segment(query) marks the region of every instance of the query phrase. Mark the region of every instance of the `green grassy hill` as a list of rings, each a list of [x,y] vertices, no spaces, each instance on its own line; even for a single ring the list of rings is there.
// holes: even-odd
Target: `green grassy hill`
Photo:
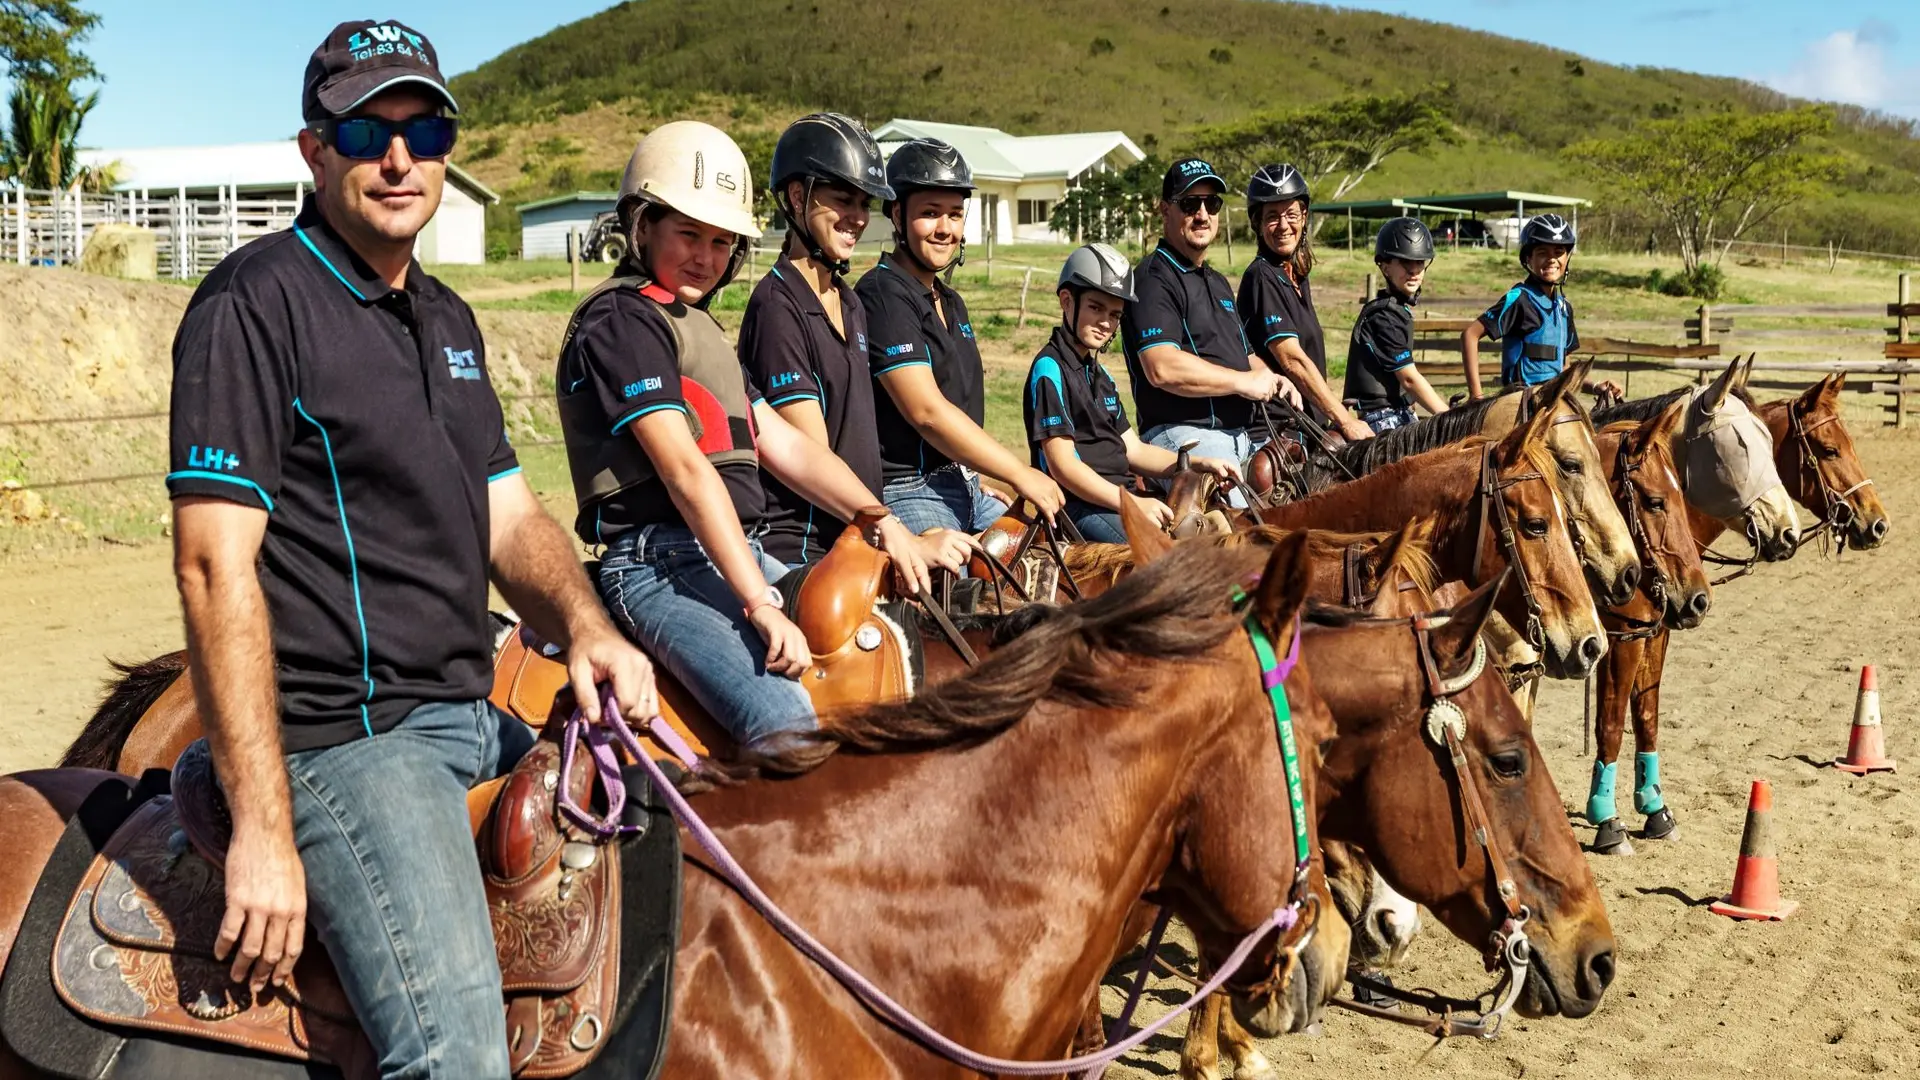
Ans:
[[[1257,111],[1326,101],[1346,95],[1451,85],[1463,141],[1427,158],[1396,157],[1364,182],[1356,197],[1504,188],[1563,191],[1606,199],[1557,154],[1568,143],[1661,116],[1779,107],[1787,99],[1748,82],[1668,70],[1617,67],[1525,42],[1416,19],[1266,0],[977,0],[963,8],[920,0],[869,4],[846,0],[631,0],[522,44],[454,81],[472,126],[462,162],[509,193],[509,202],[576,187],[609,184],[638,134],[663,119],[691,115],[720,123],[744,138],[767,139],[792,117],[819,107],[840,110],[874,123],[896,116],[997,126],[1018,133],[1121,127],[1150,152],[1177,153],[1186,131]],[[1794,241],[1909,252],[1920,244],[1920,140],[1913,125],[1845,108],[1831,145],[1854,166],[1841,190],[1805,208]]]

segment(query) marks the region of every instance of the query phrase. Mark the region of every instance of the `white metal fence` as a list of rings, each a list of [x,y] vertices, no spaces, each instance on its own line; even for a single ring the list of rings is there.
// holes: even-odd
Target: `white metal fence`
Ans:
[[[127,223],[154,230],[160,275],[186,279],[209,272],[226,254],[255,237],[288,228],[299,210],[300,199],[245,198],[229,186],[208,197],[181,191],[165,194],[127,191],[108,194],[45,191],[0,187],[0,258],[22,265],[62,265],[79,262],[92,229],[104,223]]]

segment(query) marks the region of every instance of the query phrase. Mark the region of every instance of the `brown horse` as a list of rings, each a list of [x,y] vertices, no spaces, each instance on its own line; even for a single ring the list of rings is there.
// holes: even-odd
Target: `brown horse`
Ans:
[[[1495,443],[1476,437],[1406,459],[1302,501],[1264,509],[1259,516],[1266,523],[1287,528],[1390,529],[1417,515],[1436,518],[1434,556],[1444,580],[1463,580],[1476,587],[1514,567],[1500,598],[1499,613],[1540,649],[1547,674],[1557,678],[1583,678],[1606,652],[1606,641],[1558,493],[1549,479],[1556,467],[1548,442],[1557,411],[1544,408]]]
[[[1443,753],[1421,739],[1432,698],[1418,676],[1417,643],[1407,618],[1370,618],[1321,609],[1303,639],[1303,656],[1316,645],[1317,625],[1377,633],[1389,655],[1403,645],[1410,653],[1374,668],[1320,666],[1320,684],[1341,733],[1323,749],[1323,792],[1345,791],[1346,802],[1321,801],[1323,842],[1353,845],[1342,858],[1349,875],[1367,875],[1375,866],[1396,889],[1432,909],[1460,939],[1482,947],[1505,913],[1490,888],[1485,853],[1468,841],[1458,805],[1450,816],[1412,810],[1407,821],[1391,817],[1394,800],[1413,797],[1429,808],[1452,799]],[[1557,953],[1545,972],[1532,974],[1518,1006],[1524,1015],[1588,1015],[1614,974],[1611,930],[1527,721],[1490,667],[1456,701],[1467,710],[1472,737],[1466,753],[1477,776],[1499,774],[1502,790],[1489,804],[1497,846],[1532,869],[1532,879],[1518,883],[1531,910],[1553,920]],[[1272,1075],[1271,1066],[1216,1002],[1209,1002],[1189,1024],[1181,1075],[1189,1080],[1217,1078],[1216,1029],[1239,1077],[1254,1080]],[[1498,587],[1491,582],[1461,602],[1444,622],[1455,663],[1467,667]],[[1394,570],[1376,601],[1376,610],[1411,610],[1427,595],[1422,587],[1402,590],[1403,570]],[[1138,527],[1144,519],[1128,518],[1129,532],[1143,563],[1165,550],[1165,538]],[[1210,543],[1230,550],[1272,543],[1278,531],[1261,528],[1230,540],[1192,540],[1175,549]],[[1406,771],[1371,771],[1391,759]],[[1136,939],[1146,921],[1137,913],[1130,929]]]
[[[1771,464],[1789,496],[1821,519],[1815,531],[1830,531],[1852,550],[1878,547],[1889,531],[1889,518],[1861,464],[1838,408],[1845,375],[1831,375],[1795,398],[1755,405],[1736,381],[1726,391],[1751,410],[1766,429],[1772,444]],[[1640,836],[1649,840],[1671,837],[1677,823],[1663,796],[1658,767],[1659,693],[1670,628],[1663,622],[1634,637],[1618,642],[1596,681],[1596,758],[1587,815],[1597,828],[1594,851],[1606,854],[1631,854],[1632,847],[1612,800],[1612,767],[1619,757],[1627,719],[1632,720],[1636,748],[1634,801],[1638,811],[1647,817]],[[1657,398],[1628,403],[1600,413],[1603,418],[1646,418],[1691,401],[1695,393],[1683,389]],[[1702,549],[1720,537],[1732,524],[1702,512],[1689,504],[1690,541]]]
[[[1122,920],[1143,894],[1175,909],[1213,962],[1287,902],[1294,874],[1288,803],[1273,713],[1245,628],[1255,625],[1284,655],[1292,644],[1306,583],[1303,539],[1231,560],[1200,550],[1135,576],[1102,599],[1039,620],[1023,643],[914,701],[849,715],[832,731],[749,746],[738,761],[702,771],[726,782],[697,799],[698,809],[760,883],[821,940],[945,1034],[987,1054],[1031,1059],[1063,1052],[1079,1018],[1076,1008],[1109,965]],[[872,1016],[833,979],[806,961],[697,860],[685,883],[673,1030],[665,1075],[678,1077],[963,1076]],[[1303,1023],[1311,1001],[1274,935],[1228,983],[1237,1018],[1267,1036]],[[21,838],[29,852],[49,847],[78,790],[101,774],[69,772],[0,780],[0,804],[43,828]],[[1303,664],[1285,684],[1302,745],[1315,747],[1334,733]],[[14,857],[0,873],[0,897],[25,897],[36,860]]]

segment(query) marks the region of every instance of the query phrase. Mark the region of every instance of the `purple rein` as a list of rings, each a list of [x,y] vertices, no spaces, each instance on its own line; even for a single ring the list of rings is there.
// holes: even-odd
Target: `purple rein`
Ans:
[[[673,815],[711,859],[723,878],[794,947],[825,970],[865,1005],[915,1043],[964,1069],[1011,1076],[1053,1076],[1063,1072],[1103,1068],[1137,1047],[1224,985],[1268,933],[1292,929],[1301,916],[1295,905],[1282,906],[1241,940],[1212,978],[1183,1003],[1125,1039],[1094,1054],[1047,1062],[1012,1061],[977,1053],[947,1038],[888,996],[798,925],[756,884],[645,751],[623,718],[610,692],[603,692],[601,724],[588,724],[579,709],[568,719],[562,741],[562,765],[557,800],[560,811],[582,829],[605,841],[637,828],[618,823],[627,798],[614,745],[616,741],[644,769]],[[578,802],[567,784],[575,745],[586,745],[606,793],[608,813],[598,818]],[[698,758],[660,716],[650,719],[648,732],[691,770]],[[1151,949],[1143,962],[1129,1004],[1137,1002],[1153,954]],[[1283,669],[1290,672],[1298,657],[1298,633]]]

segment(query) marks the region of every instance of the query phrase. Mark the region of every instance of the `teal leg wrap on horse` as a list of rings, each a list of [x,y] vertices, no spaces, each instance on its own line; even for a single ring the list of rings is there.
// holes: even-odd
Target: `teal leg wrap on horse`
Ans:
[[[1616,764],[1595,760],[1587,809],[1587,817],[1592,824],[1598,825],[1618,816],[1615,801],[1615,786]]]
[[[1660,785],[1658,756],[1657,752],[1636,753],[1634,802],[1637,810],[1642,814],[1653,814],[1665,808]]]

